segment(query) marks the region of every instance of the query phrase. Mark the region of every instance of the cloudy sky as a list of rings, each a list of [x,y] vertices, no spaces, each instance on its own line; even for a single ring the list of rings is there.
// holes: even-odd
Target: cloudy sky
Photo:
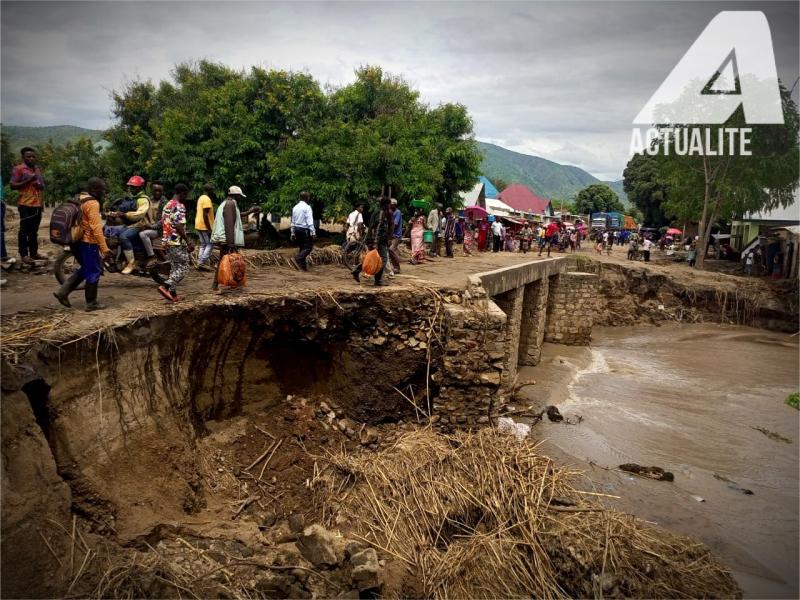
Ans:
[[[111,123],[109,91],[134,78],[166,79],[175,63],[203,57],[241,68],[253,65],[307,71],[323,83],[338,85],[352,81],[355,66],[374,63],[411,81],[427,103],[462,102],[474,116],[476,138],[583,168],[604,179],[619,178],[627,162],[632,120],[714,15],[723,10],[764,10],[770,23],[779,76],[790,87],[798,76],[798,3],[694,2],[449,2],[435,3],[127,2],[2,2],[1,122],[18,125],[73,125],[103,129]]]

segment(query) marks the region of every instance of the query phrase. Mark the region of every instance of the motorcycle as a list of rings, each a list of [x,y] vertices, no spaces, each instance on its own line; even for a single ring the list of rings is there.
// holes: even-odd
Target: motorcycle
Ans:
[[[147,266],[148,258],[142,246],[134,244],[134,253],[135,267],[130,275],[152,278],[158,285],[163,285],[170,275],[170,264],[167,259],[160,238],[155,238],[152,243],[156,261],[152,266]],[[118,237],[112,237],[106,236],[106,241],[112,253],[111,259],[103,258],[103,266],[105,271],[111,273],[120,273],[127,263]],[[63,284],[73,271],[79,267],[78,261],[72,253],[69,247],[65,247],[63,253],[56,258],[54,266],[54,274],[59,283]],[[78,289],[83,288],[82,283]]]

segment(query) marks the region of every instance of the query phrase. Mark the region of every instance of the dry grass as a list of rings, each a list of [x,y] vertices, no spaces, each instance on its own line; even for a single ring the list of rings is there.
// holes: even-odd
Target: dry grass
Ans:
[[[593,494],[573,488],[574,472],[556,466],[530,441],[521,442],[489,428],[476,433],[460,433],[448,436],[421,429],[403,436],[393,447],[376,455],[341,453],[328,458],[333,468],[315,478],[316,489],[330,502],[337,502],[356,530],[356,535],[409,566],[421,581],[427,596],[442,598],[550,597],[739,597],[742,593],[728,571],[720,565],[703,545],[661,529],[653,528],[630,516],[601,507]]]
[[[296,249],[290,252],[274,250],[272,251],[263,251],[251,252],[247,251],[242,254],[250,267],[283,266],[291,267],[290,259],[296,254]],[[338,245],[332,244],[324,247],[315,247],[307,258],[307,262],[310,266],[325,265],[334,265],[343,263],[343,255],[341,249]]]

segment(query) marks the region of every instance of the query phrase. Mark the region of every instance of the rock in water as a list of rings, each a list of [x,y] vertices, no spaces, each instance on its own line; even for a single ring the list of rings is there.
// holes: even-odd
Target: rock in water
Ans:
[[[547,413],[548,419],[552,422],[560,422],[565,419],[556,406],[547,406]]]

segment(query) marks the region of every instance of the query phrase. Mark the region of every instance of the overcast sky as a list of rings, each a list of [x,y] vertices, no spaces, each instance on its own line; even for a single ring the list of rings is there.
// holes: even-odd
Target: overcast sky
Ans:
[[[629,2],[325,3],[143,2],[86,3],[2,2],[2,123],[20,125],[73,125],[103,129],[111,124],[109,92],[131,78],[167,79],[173,65],[182,61],[204,58],[239,67],[254,65],[306,71],[323,83],[338,85],[352,81],[355,66],[374,63],[411,81],[427,103],[462,102],[474,117],[476,138],[583,168],[603,179],[620,178],[628,158],[632,120],[714,15],[723,10],[764,10],[770,23],[779,76],[790,87],[798,76],[798,3],[692,2]]]

